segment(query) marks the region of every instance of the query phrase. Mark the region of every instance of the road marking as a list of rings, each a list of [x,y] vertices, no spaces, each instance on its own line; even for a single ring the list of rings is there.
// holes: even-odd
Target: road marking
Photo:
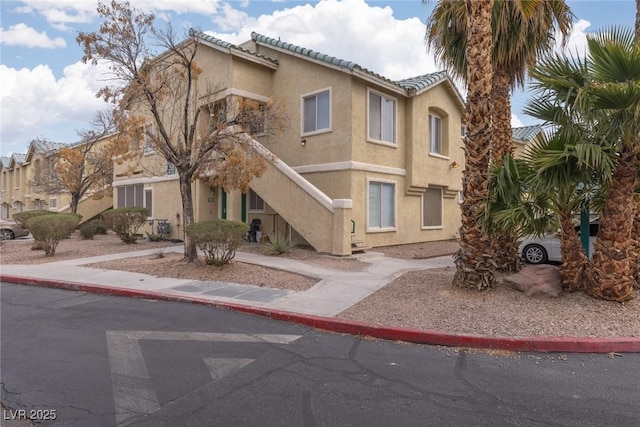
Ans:
[[[140,415],[150,414],[160,409],[160,403],[152,384],[148,370],[138,340],[183,341],[230,342],[247,342],[252,343],[259,342],[279,344],[288,344],[298,339],[300,335],[262,334],[236,334],[189,332],[139,331],[106,331],[106,337],[117,425],[122,426],[126,424],[128,420]],[[208,367],[213,379],[219,379],[252,362],[253,359],[236,358],[208,358],[203,361]]]

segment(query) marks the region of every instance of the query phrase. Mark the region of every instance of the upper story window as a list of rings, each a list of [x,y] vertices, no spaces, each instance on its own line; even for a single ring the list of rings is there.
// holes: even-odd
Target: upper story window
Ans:
[[[429,143],[430,145],[429,149],[430,153],[438,154],[443,156],[442,131],[442,120],[440,116],[433,114],[429,114]]]
[[[256,212],[264,212],[265,208],[264,204],[264,200],[256,193],[252,190],[250,188],[248,197],[249,201],[249,211]]]
[[[16,167],[15,169],[14,167],[14,186],[17,188],[21,187],[20,186],[20,169]]]
[[[176,168],[174,164],[170,162],[168,162],[167,165],[167,175],[175,175],[176,173]]]
[[[302,135],[331,131],[331,89],[327,89],[318,92],[302,96]]]
[[[396,145],[396,99],[369,90],[368,95],[368,140],[375,142],[381,142]]]

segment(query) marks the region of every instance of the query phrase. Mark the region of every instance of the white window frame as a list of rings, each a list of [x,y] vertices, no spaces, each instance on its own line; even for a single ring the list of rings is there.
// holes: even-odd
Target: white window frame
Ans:
[[[264,213],[265,211],[265,203],[263,199],[256,193],[251,189],[249,189],[249,191],[247,195],[247,212],[250,213]],[[261,210],[258,206],[260,204],[258,203],[255,208],[252,208],[253,195],[254,196],[256,197],[255,201],[257,202],[261,202],[262,206]]]
[[[397,205],[397,199],[398,195],[397,190],[397,182],[398,181],[378,178],[367,178],[366,183],[366,226],[367,232],[390,232],[397,231],[398,212]],[[372,184],[388,184],[393,185],[394,192],[393,211],[393,226],[385,226],[375,227],[370,225],[370,189]]]
[[[301,136],[307,136],[330,132],[332,131],[332,87],[328,87],[319,90],[304,94],[300,97],[300,115],[301,119],[300,124],[300,132]],[[326,92],[328,92],[329,100],[328,123],[328,127],[318,129],[317,125],[318,121],[317,96]],[[305,132],[305,100],[313,97],[316,97],[316,115],[315,130]]]
[[[57,209],[58,207],[57,198],[54,197],[49,199],[49,209]]]
[[[430,230],[443,229],[444,223],[444,189],[440,187],[429,187],[421,197],[421,229],[426,230]],[[440,209],[441,207],[440,219],[441,225],[429,225],[431,226],[424,225],[424,209],[425,197],[426,191],[430,191],[429,190],[433,191],[434,190],[440,190]]]
[[[398,115],[397,110],[398,106],[398,102],[396,98],[384,93],[376,91],[370,88],[367,88],[366,106],[367,116],[366,132],[367,142],[379,144],[396,148],[397,146],[397,119]],[[381,98],[381,103],[383,99],[393,102],[393,141],[387,141],[383,139],[378,139],[371,137],[371,107],[370,109],[371,101],[371,94]],[[380,123],[382,127],[384,123],[383,110],[381,104],[380,109]],[[381,128],[381,138],[383,133],[383,128]]]
[[[443,120],[441,116],[437,114],[433,113],[429,113],[429,154],[434,155],[440,156],[444,156],[443,149]],[[436,131],[434,127],[435,122],[439,123],[439,141],[435,141],[434,135]],[[436,146],[439,145],[439,147]]]

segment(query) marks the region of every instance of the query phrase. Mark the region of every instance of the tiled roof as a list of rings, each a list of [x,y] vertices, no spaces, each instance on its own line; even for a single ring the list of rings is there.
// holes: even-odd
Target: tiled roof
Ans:
[[[24,162],[26,158],[26,154],[22,153],[13,153],[11,157],[17,164],[20,164]]]
[[[358,65],[352,62],[318,52],[285,42],[254,32],[252,31],[251,36],[254,41],[273,46],[321,61],[333,65],[352,70],[356,67],[360,68]]]
[[[10,164],[11,160],[11,158],[10,157],[2,156],[0,158],[0,165],[5,168],[8,168]]]
[[[244,48],[222,40],[194,29],[189,29],[189,36],[198,38],[221,48],[231,50],[236,50],[271,62],[277,64],[277,60],[272,59],[264,55],[249,50]]]
[[[512,128],[512,139],[525,143],[530,141],[537,136],[542,129],[542,125],[534,125],[530,126]]]
[[[31,142],[30,146],[34,151],[42,154],[57,150],[66,146],[66,144],[55,142],[47,141],[35,140]]]
[[[397,87],[399,91],[410,92],[416,92],[430,87],[444,80],[449,80],[451,84],[462,103],[462,98],[454,84],[450,80],[445,70],[396,81],[392,80],[352,62],[276,39],[255,32],[251,32],[251,37],[254,42],[269,46],[295,54],[333,66],[341,68],[346,71],[352,72],[357,70],[374,78],[382,83]],[[270,61],[277,64],[277,60],[272,59],[266,56],[208,35],[202,32],[192,29],[188,32],[190,36],[199,38],[207,42],[225,49],[236,50]]]
[[[448,78],[446,71],[440,71],[438,72],[432,73],[414,77],[401,80],[400,79],[397,83],[403,87],[408,90],[418,91],[433,85],[443,80]]]
[[[446,71],[441,71],[411,78],[395,81],[367,69],[353,62],[345,60],[319,52],[272,38],[252,31],[252,40],[263,44],[268,45],[313,59],[319,61],[351,71],[358,70],[385,82],[399,87],[407,91],[418,91],[448,78]]]

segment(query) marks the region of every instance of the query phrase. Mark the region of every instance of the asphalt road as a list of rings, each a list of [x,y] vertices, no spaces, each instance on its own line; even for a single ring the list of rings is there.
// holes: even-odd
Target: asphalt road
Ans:
[[[84,294],[70,291],[1,284],[1,345],[2,421],[30,416],[41,425],[87,426],[493,426],[640,426],[640,354],[607,355],[569,354],[493,354],[377,340],[314,331],[300,326],[196,305]]]

